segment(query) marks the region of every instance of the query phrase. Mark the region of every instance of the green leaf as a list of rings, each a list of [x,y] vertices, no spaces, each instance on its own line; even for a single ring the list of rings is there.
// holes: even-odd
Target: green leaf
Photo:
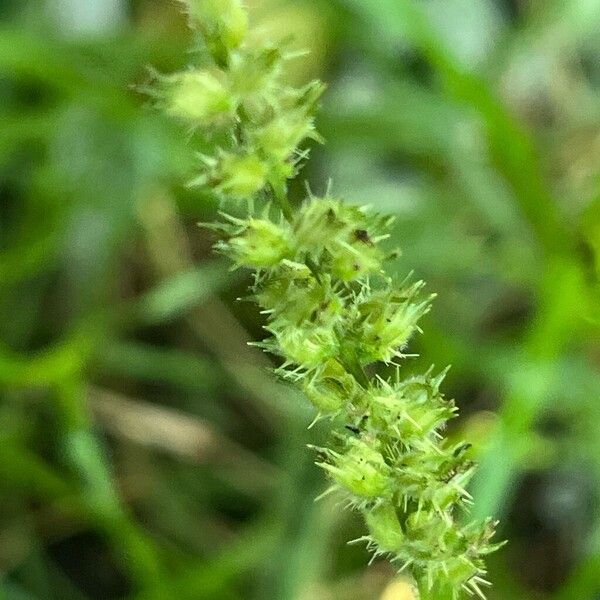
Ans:
[[[217,293],[231,282],[231,276],[222,262],[210,262],[202,267],[179,273],[162,282],[139,300],[137,310],[139,319],[144,323],[153,325],[173,320],[183,315],[209,297]]]

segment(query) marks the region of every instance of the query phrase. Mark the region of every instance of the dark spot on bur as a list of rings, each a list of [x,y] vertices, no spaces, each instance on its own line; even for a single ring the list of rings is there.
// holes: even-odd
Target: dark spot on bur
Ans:
[[[355,271],[359,271],[360,269],[360,265],[355,263],[354,265],[353,263],[353,268]]]
[[[354,235],[356,239],[357,240],[369,245],[373,245],[373,243],[366,229],[358,229],[354,231]]]
[[[358,427],[348,424],[344,427],[356,435],[360,435],[360,431]]]
[[[336,215],[335,214],[334,210],[331,208],[330,207],[327,211],[326,215],[328,220],[331,222],[334,220]]]
[[[455,475],[456,475],[456,471],[453,469],[446,474],[446,475],[441,477],[440,480],[445,483],[447,483],[452,480]]]

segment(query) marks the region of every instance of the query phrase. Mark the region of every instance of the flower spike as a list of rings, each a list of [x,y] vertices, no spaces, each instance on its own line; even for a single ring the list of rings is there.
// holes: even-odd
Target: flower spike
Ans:
[[[424,595],[441,594],[454,600],[474,595],[484,598],[483,590],[488,584],[484,558],[502,545],[491,541],[497,524],[491,520],[462,524],[472,500],[467,488],[475,469],[467,443],[449,444],[442,434],[449,420],[457,417],[457,406],[439,390],[446,371],[402,378],[400,366],[407,344],[420,330],[419,321],[429,311],[434,295],[423,294],[423,281],[394,282],[385,272],[385,262],[395,255],[383,247],[393,219],[347,203],[327,192],[322,198],[311,193],[295,211],[287,198],[287,184],[298,172],[308,153],[306,140],[322,141],[315,128],[313,113],[325,86],[317,81],[297,90],[285,84],[283,76],[289,52],[265,42],[249,41],[247,15],[241,0],[181,0],[205,47],[200,66],[175,75],[159,76],[152,94],[163,109],[205,137],[204,152],[194,184],[203,187],[229,205],[220,223],[205,225],[219,236],[214,249],[230,258],[234,267],[254,270],[252,297],[265,316],[268,338],[256,345],[282,359],[275,373],[301,388],[316,410],[316,419],[331,418],[333,432],[325,448],[317,448],[319,464],[333,484],[323,495],[338,492],[348,506],[363,514],[368,534],[359,538],[375,556],[386,555],[402,571],[410,572]],[[387,380],[375,374],[381,365],[396,365],[396,376]]]

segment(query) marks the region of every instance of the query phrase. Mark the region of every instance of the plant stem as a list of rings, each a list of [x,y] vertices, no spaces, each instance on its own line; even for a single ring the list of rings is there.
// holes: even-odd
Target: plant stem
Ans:
[[[293,220],[293,212],[292,207],[286,194],[285,185],[281,186],[272,186],[273,194],[275,200],[282,212],[286,220],[291,224]]]
[[[350,373],[361,386],[366,389],[369,385],[369,379],[363,367],[360,363],[356,356],[352,353],[345,353],[344,356],[343,365],[347,372]]]

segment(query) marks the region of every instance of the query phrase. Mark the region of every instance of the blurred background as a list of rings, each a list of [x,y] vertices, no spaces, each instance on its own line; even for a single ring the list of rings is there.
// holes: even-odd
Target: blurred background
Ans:
[[[211,254],[211,237],[195,224],[215,218],[215,200],[184,186],[196,163],[188,134],[153,110],[136,87],[148,80],[148,65],[167,73],[187,64],[191,39],[178,6],[169,0],[1,0],[0,29],[0,597],[9,600],[159,599],[238,600],[410,600],[409,591],[384,560],[369,566],[365,547],[345,543],[363,534],[361,521],[332,501],[313,502],[326,484],[305,444],[321,439],[328,425],[306,431],[313,414],[302,396],[270,376],[270,358],[245,344],[261,337],[262,318],[250,302],[239,302],[250,280]],[[328,144],[316,148],[293,193],[301,198],[306,179],[315,193],[323,193],[331,178],[336,195],[397,215],[392,241],[404,254],[389,268],[401,278],[411,270],[439,295],[411,348],[421,356],[406,361],[405,373],[452,365],[444,390],[462,409],[448,434],[475,442],[481,467],[471,490],[475,497],[474,516],[496,515],[509,545],[490,559],[491,600],[599,600],[600,586],[600,0],[249,0],[253,22],[276,40],[292,35],[311,54],[290,64],[290,78],[299,83],[319,76],[330,85],[317,123]]]

